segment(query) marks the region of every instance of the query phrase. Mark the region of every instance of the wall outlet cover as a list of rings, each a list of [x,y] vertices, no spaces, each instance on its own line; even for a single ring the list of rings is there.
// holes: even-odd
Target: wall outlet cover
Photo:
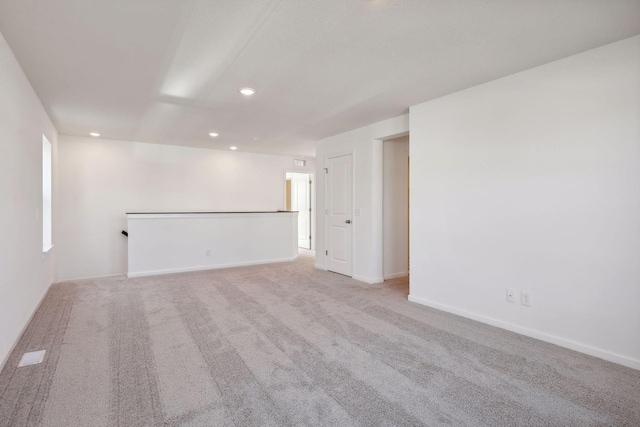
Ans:
[[[521,304],[525,306],[531,306],[531,296],[529,292],[523,291],[521,293]]]

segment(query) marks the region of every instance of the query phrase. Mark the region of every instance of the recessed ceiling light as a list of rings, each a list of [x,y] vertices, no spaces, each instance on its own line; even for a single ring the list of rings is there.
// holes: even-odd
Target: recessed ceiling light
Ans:
[[[100,135],[100,133],[92,132],[91,131],[90,136],[95,137],[99,137]]]
[[[246,96],[250,96],[256,93],[256,91],[255,89],[246,87],[247,88],[243,88],[239,89],[239,92],[244,95]]]
[[[228,147],[232,150],[237,150],[238,147],[234,146]]]
[[[219,134],[214,132],[210,132],[212,133],[209,133],[209,136],[213,137],[217,137]]]

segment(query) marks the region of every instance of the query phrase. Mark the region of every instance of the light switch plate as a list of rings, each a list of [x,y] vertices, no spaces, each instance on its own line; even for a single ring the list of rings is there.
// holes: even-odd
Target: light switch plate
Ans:
[[[526,291],[522,291],[521,294],[521,304],[525,306],[531,306],[531,297],[530,293]]]

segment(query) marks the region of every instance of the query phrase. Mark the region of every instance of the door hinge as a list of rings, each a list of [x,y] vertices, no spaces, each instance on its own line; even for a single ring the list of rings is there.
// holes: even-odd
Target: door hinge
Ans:
[[[330,170],[328,168],[324,168],[325,174],[328,174],[328,170]]]
[[[309,208],[309,212],[313,211],[311,210],[313,209]]]
[[[326,249],[325,254],[328,255],[328,250],[327,251]]]

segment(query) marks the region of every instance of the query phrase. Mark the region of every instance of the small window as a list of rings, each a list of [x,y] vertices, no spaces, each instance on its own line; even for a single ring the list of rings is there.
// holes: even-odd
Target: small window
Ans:
[[[43,221],[43,252],[47,252],[53,247],[52,238],[52,150],[50,141],[43,134],[42,149],[42,154],[43,166],[42,171],[43,193],[42,217]]]

